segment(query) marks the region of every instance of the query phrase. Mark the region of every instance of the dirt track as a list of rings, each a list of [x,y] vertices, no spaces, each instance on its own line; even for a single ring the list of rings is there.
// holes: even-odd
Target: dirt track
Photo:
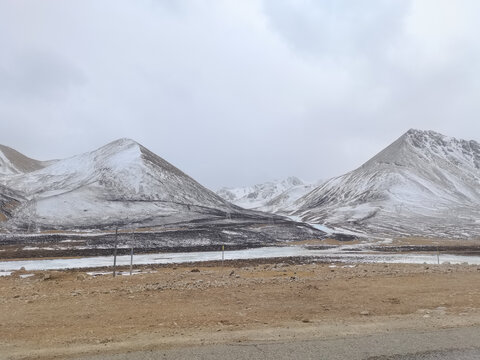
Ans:
[[[336,336],[352,333],[382,332],[397,329],[429,329],[441,327],[475,325],[480,324],[480,267],[461,265],[360,265],[350,267],[339,264],[335,267],[327,264],[273,264],[246,261],[217,265],[142,268],[146,273],[130,277],[90,276],[81,271],[39,273],[27,278],[16,276],[0,278],[0,359],[68,357],[73,354],[149,349],[213,343]]]

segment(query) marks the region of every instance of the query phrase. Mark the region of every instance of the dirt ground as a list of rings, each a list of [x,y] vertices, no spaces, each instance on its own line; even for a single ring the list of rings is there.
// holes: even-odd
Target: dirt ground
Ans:
[[[8,277],[0,277],[0,359],[35,359],[70,358],[74,355],[165,348],[213,343],[302,338],[328,337],[391,331],[397,329],[426,329],[475,325],[480,324],[480,266],[452,265],[362,264],[358,265],[305,263],[301,260],[276,263],[272,260],[217,263],[136,268],[142,272],[133,276],[89,275],[84,271],[18,272]]]

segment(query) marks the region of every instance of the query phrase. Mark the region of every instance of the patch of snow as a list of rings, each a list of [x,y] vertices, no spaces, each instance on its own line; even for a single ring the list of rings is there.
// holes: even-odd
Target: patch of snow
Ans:
[[[88,272],[85,274],[92,276],[92,277],[109,275],[113,275],[113,271],[108,271],[104,272]],[[135,275],[149,273],[154,273],[157,271],[146,271],[136,270],[132,270],[132,275]],[[130,272],[128,271],[118,271],[117,270],[116,275],[126,276],[130,276]]]
[[[222,233],[229,235],[239,235],[239,233],[237,232],[227,230],[223,230]]]
[[[24,279],[27,278],[32,277],[36,274],[22,274],[21,273],[20,278]]]
[[[334,230],[327,227],[327,226],[319,224],[312,224],[310,223],[309,225],[328,234],[330,234],[334,232]]]
[[[30,246],[26,246],[21,249],[27,251],[42,250],[57,250],[60,248],[46,247],[38,247]]]

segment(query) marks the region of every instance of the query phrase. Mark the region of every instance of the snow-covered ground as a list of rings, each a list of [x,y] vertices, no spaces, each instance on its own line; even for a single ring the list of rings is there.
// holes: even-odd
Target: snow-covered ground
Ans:
[[[362,247],[349,246],[318,250],[300,246],[287,246],[285,247],[268,247],[231,251],[225,251],[224,260],[301,257],[311,257],[318,258],[324,261],[354,263],[386,263],[437,264],[437,254],[428,254],[408,253],[398,254],[362,252]],[[51,270],[104,267],[113,266],[113,256],[94,257],[69,259],[31,260],[8,261],[0,262],[0,276],[8,275],[13,271],[23,268],[28,271],[41,270]],[[209,252],[166,253],[134,255],[134,265],[181,263],[222,260],[222,251],[211,251]],[[480,265],[480,256],[465,256],[443,254],[439,256],[440,263],[460,264],[464,263],[476,265]],[[130,255],[117,256],[117,266],[126,266],[130,264]]]

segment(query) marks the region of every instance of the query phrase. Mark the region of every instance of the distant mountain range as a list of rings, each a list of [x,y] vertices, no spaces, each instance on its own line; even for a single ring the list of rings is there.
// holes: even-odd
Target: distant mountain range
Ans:
[[[281,180],[271,181],[246,187],[230,188],[225,187],[215,192],[224,199],[246,209],[253,209],[270,212],[275,212],[285,207],[290,205],[296,200],[316,188],[322,182],[311,183],[305,182],[294,176]]]
[[[346,174],[332,179],[278,212],[295,216],[306,222],[322,224],[334,228],[348,229],[368,235],[372,234],[388,236],[471,237],[480,236],[480,144],[475,141],[458,140],[432,131],[421,131],[412,129],[357,169]]]
[[[120,139],[91,152],[61,160],[39,161],[29,158],[6,146],[0,146],[0,227],[13,230],[33,227],[38,229],[109,228],[120,226],[158,226],[182,224],[182,226],[248,224],[248,228],[223,232],[237,237],[238,243],[250,238],[274,240],[295,238],[299,228],[302,238],[318,237],[323,234],[305,225],[289,221],[283,216],[313,224],[318,228],[338,232],[354,233],[363,236],[395,237],[412,236],[472,238],[480,236],[480,144],[475,141],[458,140],[432,131],[421,131],[412,129],[357,169],[322,183],[306,183],[295,177],[242,188],[222,188],[215,194],[166,161],[133,140]],[[285,226],[282,232],[277,231],[279,222]],[[268,234],[262,232],[269,226]]]

